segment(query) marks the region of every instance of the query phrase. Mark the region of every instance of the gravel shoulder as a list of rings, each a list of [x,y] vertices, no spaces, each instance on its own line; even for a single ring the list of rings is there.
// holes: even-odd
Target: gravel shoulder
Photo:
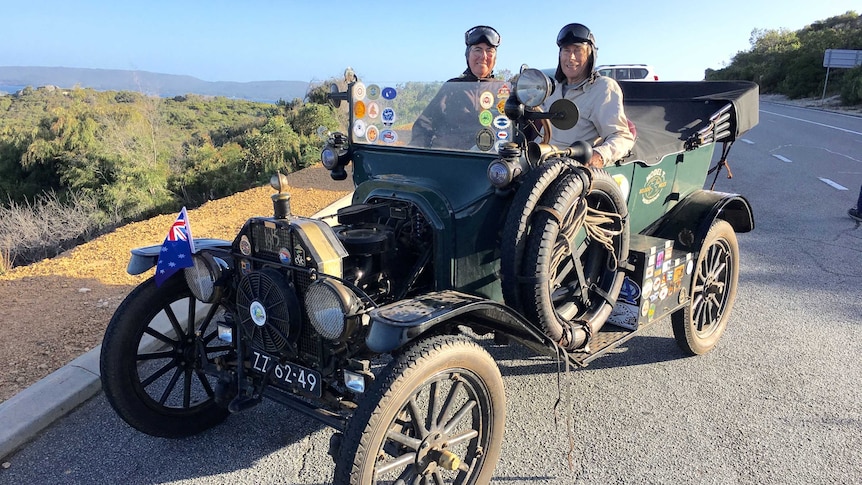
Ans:
[[[134,287],[151,276],[152,271],[135,277],[126,273],[129,251],[136,247],[161,243],[176,214],[168,214],[124,226],[52,258],[29,265],[15,268],[0,277],[0,318],[0,351],[6,364],[0,368],[0,402],[4,401],[101,343],[106,326],[118,305]],[[266,186],[248,190],[223,199],[211,201],[196,209],[189,210],[189,218],[194,236],[219,238],[231,240],[248,217],[272,214],[271,187]],[[295,215],[310,216],[353,190],[351,177],[344,181],[332,181],[327,170],[318,164],[288,176],[292,211]]]

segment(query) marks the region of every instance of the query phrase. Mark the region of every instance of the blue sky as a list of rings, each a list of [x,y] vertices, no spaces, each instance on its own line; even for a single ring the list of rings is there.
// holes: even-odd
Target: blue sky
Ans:
[[[134,70],[189,75],[208,81],[323,80],[340,75],[350,65],[364,81],[383,82],[444,80],[465,70],[463,34],[471,25],[492,24],[503,36],[496,67],[516,71],[521,64],[542,68],[556,66],[556,33],[565,23],[580,22],[590,27],[598,39],[599,63],[647,63],[653,65],[662,80],[701,80],[705,68],[721,69],[739,51],[747,50],[752,29],[793,29],[853,10],[862,14],[860,0],[727,0],[708,2],[693,0],[614,0],[605,2],[561,1],[438,1],[434,2],[338,1],[301,2],[267,0],[196,1],[170,0],[133,1],[104,0],[0,2],[0,66],[54,66]]]

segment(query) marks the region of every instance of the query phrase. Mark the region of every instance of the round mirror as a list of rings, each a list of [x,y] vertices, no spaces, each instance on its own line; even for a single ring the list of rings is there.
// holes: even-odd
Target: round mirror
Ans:
[[[556,128],[562,130],[568,130],[575,126],[579,118],[579,112],[577,107],[572,101],[562,98],[553,102],[548,110],[551,115],[550,122]]]
[[[541,105],[553,91],[554,86],[552,80],[539,70],[537,69],[528,68],[521,71],[516,84],[516,94],[520,102],[526,106],[531,108]]]

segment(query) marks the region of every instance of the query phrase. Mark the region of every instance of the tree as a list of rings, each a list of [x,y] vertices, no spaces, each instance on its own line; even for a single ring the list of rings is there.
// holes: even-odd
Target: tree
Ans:
[[[842,15],[815,22],[795,32],[784,29],[753,29],[749,40],[752,47],[747,51],[737,53],[727,67],[719,70],[706,70],[706,79],[741,79],[758,82],[762,93],[781,93],[795,98],[820,95],[824,87],[826,72],[821,63],[826,49],[862,49],[862,18],[855,12],[849,11]],[[845,92],[844,83],[852,83],[852,74],[843,69],[831,71],[829,85],[835,92]],[[854,88],[850,86],[846,91],[851,94]],[[847,99],[853,99],[852,93]]]

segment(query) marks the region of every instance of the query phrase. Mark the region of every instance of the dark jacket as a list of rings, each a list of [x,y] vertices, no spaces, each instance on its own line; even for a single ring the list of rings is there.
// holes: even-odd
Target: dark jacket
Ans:
[[[468,67],[460,76],[451,79],[442,85],[438,92],[413,125],[410,145],[426,147],[436,147],[468,149],[475,145],[476,133],[458,128],[466,126],[476,126],[479,115],[479,97],[482,91],[481,82],[494,81],[493,72],[489,78],[477,78]]]

